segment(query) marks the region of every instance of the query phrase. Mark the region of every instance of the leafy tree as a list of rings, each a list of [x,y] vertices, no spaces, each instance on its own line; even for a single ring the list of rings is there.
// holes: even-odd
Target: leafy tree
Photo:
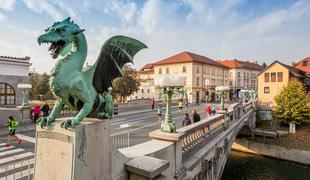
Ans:
[[[280,94],[275,97],[276,105],[273,115],[281,124],[285,124],[294,123],[298,125],[304,123],[309,122],[310,118],[310,108],[309,103],[310,99],[309,95],[306,94],[302,83],[298,81],[290,81],[287,86],[286,86],[281,90]]]
[[[267,66],[267,65],[264,61],[262,64],[263,68],[266,68]]]
[[[140,82],[137,78],[137,72],[129,66],[125,66],[123,69],[123,77],[119,77],[114,79],[112,83],[113,87],[112,95],[117,102],[125,102],[127,97],[131,95],[139,90]]]
[[[29,82],[32,86],[32,88],[30,92],[30,98],[33,99],[38,99],[40,95],[43,95],[44,99],[53,99],[53,96],[50,90],[49,84],[49,80],[50,76],[46,73],[40,74],[34,71],[33,70],[30,74],[29,78]]]

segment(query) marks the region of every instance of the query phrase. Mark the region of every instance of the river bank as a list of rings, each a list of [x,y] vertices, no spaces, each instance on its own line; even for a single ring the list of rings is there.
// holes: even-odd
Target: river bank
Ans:
[[[283,160],[300,164],[310,167],[310,151],[303,150],[274,145],[257,142],[251,140],[243,139],[236,139],[232,147],[233,152],[234,151],[238,151],[251,154],[264,156],[273,158]]]

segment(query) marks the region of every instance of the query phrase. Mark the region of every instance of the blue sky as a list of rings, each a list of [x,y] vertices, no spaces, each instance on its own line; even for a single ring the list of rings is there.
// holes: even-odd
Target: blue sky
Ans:
[[[47,46],[38,46],[36,38],[49,26],[55,21],[61,20],[69,16],[82,28],[86,29],[85,33],[89,46],[87,61],[91,64],[96,60],[101,46],[109,37],[119,34],[130,36],[143,41],[149,48],[138,53],[135,59],[134,67],[139,68],[146,63],[157,61],[183,51],[188,51],[204,55],[216,60],[225,59],[236,59],[270,63],[275,60],[279,60],[287,64],[300,60],[310,55],[310,1],[304,0],[171,0],[147,0],[143,1],[117,0],[0,0],[0,55],[17,56],[31,56],[32,67],[41,72],[49,72],[55,62],[47,51]]]

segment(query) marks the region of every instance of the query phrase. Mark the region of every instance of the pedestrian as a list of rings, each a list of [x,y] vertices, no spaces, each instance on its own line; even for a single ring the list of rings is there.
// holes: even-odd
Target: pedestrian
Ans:
[[[207,117],[210,117],[212,113],[212,109],[211,109],[210,105],[208,105],[205,110],[205,115],[206,113]]]
[[[216,108],[214,107],[212,107],[212,115],[215,115],[216,113]]]
[[[193,111],[192,117],[193,115],[193,123],[199,122],[201,119],[199,114],[197,112],[195,108]]]
[[[47,102],[45,102],[45,103],[41,110],[43,112],[43,116],[46,117],[49,115],[50,108]]]
[[[156,99],[152,98],[151,103],[152,106],[152,110],[154,110],[155,104],[155,100]]]
[[[187,113],[185,113],[185,116],[182,122],[182,127],[187,126],[191,124],[191,119],[189,118],[189,114]]]
[[[178,104],[178,109],[179,109],[178,113],[181,114],[183,114],[183,102],[180,100]]]
[[[20,122],[16,120],[13,116],[9,116],[8,119],[8,129],[9,131],[7,139],[8,143],[4,146],[9,147],[11,144],[11,137],[14,137],[17,141],[18,145],[19,144],[21,143],[21,139],[19,139],[15,134],[16,127],[17,128],[20,124]]]
[[[157,111],[158,121],[161,122],[162,120],[161,115],[162,117],[162,110],[163,112],[161,105],[159,105],[159,107]]]
[[[35,123],[40,116],[41,112],[41,109],[39,105],[35,105],[33,109],[32,108],[33,122]]]

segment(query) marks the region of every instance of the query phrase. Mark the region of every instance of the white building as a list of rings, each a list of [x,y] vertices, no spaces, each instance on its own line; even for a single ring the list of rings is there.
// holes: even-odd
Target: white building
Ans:
[[[22,97],[21,92],[18,90],[17,85],[19,84],[23,84],[28,83],[29,69],[30,65],[32,64],[28,61],[30,61],[30,57],[25,57],[21,58],[4,56],[0,56],[0,107],[13,107],[18,106],[22,104]]]

